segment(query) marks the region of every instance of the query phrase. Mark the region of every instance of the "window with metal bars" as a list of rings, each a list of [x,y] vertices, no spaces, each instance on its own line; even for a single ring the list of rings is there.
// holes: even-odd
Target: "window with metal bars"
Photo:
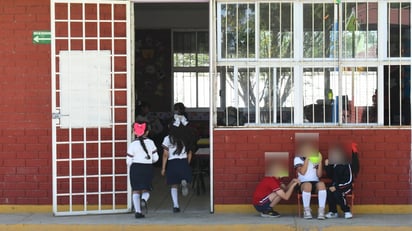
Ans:
[[[179,102],[183,102],[187,108],[205,108],[209,107],[209,36],[207,31],[173,31],[173,90],[174,98],[173,96],[174,103]]]
[[[217,122],[226,126],[264,126],[288,124],[303,125],[324,125],[328,126],[341,125],[410,125],[410,33],[410,3],[406,1],[395,3],[387,1],[352,1],[336,4],[326,1],[305,1],[300,2],[290,1],[264,1],[248,2],[220,1],[217,6],[217,60],[216,64],[223,80],[217,92],[224,95],[220,97],[223,113],[218,114]],[[228,122],[230,115],[234,116],[236,123]]]

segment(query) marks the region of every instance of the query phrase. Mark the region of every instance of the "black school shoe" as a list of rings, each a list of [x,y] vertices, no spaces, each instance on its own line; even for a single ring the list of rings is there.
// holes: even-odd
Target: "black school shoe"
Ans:
[[[263,212],[259,215],[261,215],[261,217],[270,218],[275,218],[280,217],[280,214],[277,212],[272,210],[272,211]]]
[[[146,217],[144,216],[146,215],[144,215],[141,213],[135,213],[135,218],[138,219]]]
[[[173,213],[180,213],[180,208],[178,208],[174,207],[173,209]]]

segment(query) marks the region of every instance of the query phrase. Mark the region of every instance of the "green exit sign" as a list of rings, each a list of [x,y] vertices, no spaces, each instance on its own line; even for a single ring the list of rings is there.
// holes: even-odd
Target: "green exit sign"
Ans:
[[[51,42],[51,32],[49,31],[33,31],[32,36],[32,40],[33,44],[50,44]]]

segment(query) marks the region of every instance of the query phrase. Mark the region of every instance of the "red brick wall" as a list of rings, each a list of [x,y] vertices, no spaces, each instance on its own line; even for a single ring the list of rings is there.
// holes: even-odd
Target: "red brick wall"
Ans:
[[[0,87],[0,198],[0,204],[51,204],[51,146],[50,67],[50,45],[32,45],[32,30],[50,30],[50,0],[0,0],[0,72],[1,76]]]
[[[319,132],[320,150],[326,156],[328,144],[341,140],[353,140],[359,144],[361,171],[356,181],[356,204],[408,204],[412,203],[411,185],[409,183],[410,153],[410,130],[390,129],[361,129],[317,130],[313,129],[301,130],[281,130],[275,129],[271,130],[214,130],[214,174],[215,204],[250,204],[255,187],[263,174],[264,152],[271,151],[282,151],[289,152],[291,159],[294,155],[295,132]],[[289,174],[295,174],[292,165]],[[294,203],[294,198],[288,203]]]

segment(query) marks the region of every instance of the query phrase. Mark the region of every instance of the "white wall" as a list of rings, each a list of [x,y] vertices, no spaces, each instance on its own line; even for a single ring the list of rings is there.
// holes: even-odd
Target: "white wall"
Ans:
[[[208,3],[186,4],[175,3],[167,4],[135,4],[135,27],[138,29],[208,29],[209,16],[208,7]]]

